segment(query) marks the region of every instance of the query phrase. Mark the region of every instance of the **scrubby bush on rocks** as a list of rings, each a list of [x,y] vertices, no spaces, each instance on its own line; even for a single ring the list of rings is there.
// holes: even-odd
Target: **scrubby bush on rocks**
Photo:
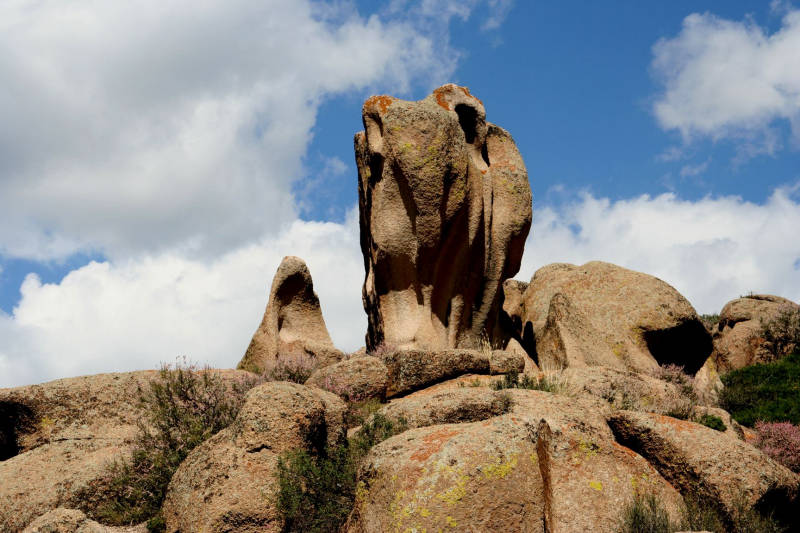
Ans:
[[[159,378],[151,381],[148,386],[139,388],[137,401],[148,418],[141,420],[130,460],[109,463],[106,478],[98,484],[105,487],[100,505],[90,513],[92,518],[110,525],[128,525],[147,521],[150,531],[161,531],[164,525],[160,510],[168,485],[175,471],[191,450],[234,421],[244,401],[245,393],[259,382],[255,376],[228,383],[213,371],[207,368],[201,370],[185,361],[161,367]]]
[[[317,456],[303,450],[293,450],[281,457],[278,463],[278,509],[284,520],[284,532],[324,532],[337,531],[347,518],[352,508],[357,492],[356,477],[358,466],[370,449],[375,445],[392,436],[405,430],[405,421],[393,421],[377,413],[369,418],[354,435],[349,438],[346,445],[327,447]]]
[[[765,342],[764,346],[771,354],[775,361],[800,348],[800,310],[796,309],[795,306],[784,305],[774,319],[766,321],[762,321],[762,335]]]
[[[754,425],[758,435],[757,446],[766,454],[796,473],[800,473],[800,426],[795,425],[788,422],[775,422],[771,423],[759,421]]]

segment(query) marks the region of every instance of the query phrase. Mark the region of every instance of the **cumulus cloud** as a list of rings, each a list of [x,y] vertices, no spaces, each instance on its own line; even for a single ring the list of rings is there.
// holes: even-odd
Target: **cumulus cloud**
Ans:
[[[363,267],[359,246],[357,212],[352,208],[343,224],[294,221],[275,236],[230,251],[210,263],[174,252],[117,262],[92,263],[72,272],[57,284],[43,284],[32,275],[22,285],[22,299],[11,315],[0,315],[0,386],[10,386],[87,373],[153,368],[180,355],[219,367],[232,367],[238,362],[263,314],[272,277],[283,255],[299,255],[308,263],[330,332],[339,349],[354,350],[362,345],[367,321],[360,302]],[[582,263],[600,259],[654,275],[673,285],[703,313],[718,312],[726,301],[751,291],[775,293],[800,302],[800,243],[795,236],[800,223],[800,187],[777,189],[764,204],[751,203],[736,197],[706,198],[692,202],[671,194],[614,201],[587,193],[560,207],[535,208],[533,231],[528,240],[519,279],[528,280],[538,267],[554,262]]]
[[[796,142],[800,138],[800,10],[784,7],[781,27],[777,32],[770,33],[750,20],[740,21],[725,20],[709,13],[688,15],[684,20],[680,33],[675,37],[658,41],[653,48],[653,70],[663,87],[654,104],[653,109],[661,128],[679,131],[686,143],[699,138],[735,140],[741,147],[740,157],[748,157],[761,153],[772,154],[782,147],[782,139],[776,127],[778,121],[789,122]]]
[[[302,175],[302,161],[321,100],[329,95],[366,87],[404,92],[415,82],[445,79],[455,65],[446,43],[436,42],[399,15],[389,19],[360,17],[351,3],[318,4],[307,0],[145,1],[133,3],[80,1],[6,2],[0,4],[0,123],[0,213],[0,254],[41,260],[64,257],[79,250],[93,250],[115,258],[179,248],[212,257],[261,238],[263,232],[297,217],[290,184]]]
[[[358,238],[357,212],[351,210],[344,224],[294,221],[277,235],[230,251],[210,263],[173,252],[115,262],[94,262],[70,272],[59,284],[44,284],[34,275],[29,275],[21,286],[22,299],[11,315],[0,315],[0,387],[91,373],[157,368],[161,362],[173,362],[178,355],[186,355],[193,361],[223,368],[235,367],[263,315],[273,275],[284,255],[298,255],[306,260],[322,303],[324,317],[338,345],[352,350],[362,345],[367,321],[361,305],[360,286],[364,278]]]

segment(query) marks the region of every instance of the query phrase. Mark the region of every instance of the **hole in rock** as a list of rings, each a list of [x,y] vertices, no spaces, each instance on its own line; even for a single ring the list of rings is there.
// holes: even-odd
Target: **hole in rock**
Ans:
[[[33,422],[33,413],[31,409],[25,405],[13,402],[2,401],[0,404],[0,461],[3,461],[19,454],[18,434],[29,430]]]
[[[702,366],[711,353],[713,347],[711,337],[703,324],[699,320],[684,323],[669,329],[650,331],[645,331],[643,335],[649,351],[660,365],[673,364],[684,367],[684,371],[689,374],[694,375]]]
[[[484,143],[481,149],[481,154],[482,158],[487,166],[490,166],[490,162],[488,154],[487,144],[485,143]]]
[[[465,135],[465,139],[468,144],[472,144],[475,139],[477,131],[477,113],[476,109],[465,104],[459,104],[455,106],[455,111],[458,116],[460,125]]]

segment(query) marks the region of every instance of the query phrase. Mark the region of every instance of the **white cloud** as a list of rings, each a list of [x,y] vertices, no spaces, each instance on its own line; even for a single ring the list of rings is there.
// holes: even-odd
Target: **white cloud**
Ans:
[[[59,284],[42,284],[36,276],[30,274],[21,286],[22,298],[11,316],[0,313],[0,387],[18,385],[62,377],[102,372],[157,368],[161,362],[173,362],[178,355],[186,355],[193,361],[227,369],[237,364],[263,315],[273,275],[284,255],[297,255],[307,260],[322,306],[325,320],[338,346],[353,350],[362,345],[367,321],[361,305],[360,286],[363,281],[363,264],[359,249],[357,211],[351,210],[345,224],[294,221],[276,236],[230,251],[209,263],[172,252],[118,262],[91,263],[71,272]]]
[[[764,205],[745,201],[738,197],[705,198],[697,201],[682,200],[673,194],[665,194],[655,197],[644,196],[613,202],[584,193],[580,199],[557,210],[546,207],[534,211],[533,232],[528,241],[521,271],[517,278],[528,280],[539,266],[553,262],[583,263],[593,260],[602,260],[654,275],[669,283],[690,300],[699,313],[716,313],[727,301],[749,292],[778,294],[800,302],[800,274],[796,262],[800,257],[800,243],[795,236],[800,224],[800,199],[796,187],[775,190]]]
[[[800,10],[786,9],[780,30],[771,34],[748,19],[742,22],[723,19],[708,13],[690,15],[685,18],[681,32],[675,38],[659,40],[653,48],[653,70],[664,87],[654,104],[654,113],[663,129],[679,131],[686,143],[702,137],[734,140],[741,145],[740,157],[751,157],[760,153],[772,154],[781,148],[782,141],[775,127],[776,121],[785,120],[791,125],[796,142],[800,136]]]
[[[223,368],[237,364],[263,314],[272,277],[283,255],[299,255],[308,263],[329,329],[337,347],[350,351],[362,345],[367,321],[360,302],[364,268],[359,249],[357,211],[351,208],[345,224],[296,222],[283,228],[279,235],[232,250],[210,263],[173,252],[117,262],[94,263],[75,270],[57,284],[42,284],[31,275],[22,286],[22,299],[12,315],[0,315],[0,386],[18,385],[60,377],[106,371],[152,368],[181,354]],[[692,203],[667,193],[656,197],[643,196],[614,202],[586,194],[561,208],[537,208],[519,279],[528,280],[537,268],[552,262],[583,263],[592,260],[603,260],[658,276],[684,294],[701,313],[717,313],[725,302],[749,291],[775,293],[800,302],[800,243],[795,236],[800,223],[800,187],[777,189],[763,206],[734,197],[706,198]]]
[[[261,238],[264,232],[296,217],[290,183],[302,175],[301,159],[310,139],[319,103],[326,95],[373,87],[396,93],[406,91],[414,80],[442,80],[453,70],[455,54],[414,27],[400,15],[387,19],[360,17],[351,3],[319,4],[306,0],[146,1],[134,3],[48,0],[34,3],[17,1],[0,3],[0,162],[0,213],[0,254],[42,260],[63,257],[80,250],[95,250],[112,257],[127,257],[145,251],[155,253],[178,247],[209,258]]]
[[[711,161],[710,157],[705,161],[695,165],[683,165],[679,172],[681,177],[688,177],[700,175],[706,171]]]
[[[484,30],[491,30],[499,28],[505,20],[512,8],[515,0],[489,0],[488,4],[489,10],[489,15],[483,23],[481,27]]]

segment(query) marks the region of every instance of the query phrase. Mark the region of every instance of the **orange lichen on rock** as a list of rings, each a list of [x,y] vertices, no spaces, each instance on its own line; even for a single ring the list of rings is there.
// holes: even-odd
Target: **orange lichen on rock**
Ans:
[[[445,87],[441,87],[434,90],[433,93],[435,95],[437,103],[443,108],[449,111],[452,110],[450,104],[446,98],[446,85]]]
[[[386,95],[377,95],[371,97],[367,99],[364,105],[364,109],[375,109],[381,114],[385,113],[391,104],[396,101],[396,98]]]
[[[441,450],[445,442],[446,442],[452,437],[458,434],[459,430],[449,429],[445,428],[425,436],[423,439],[423,446],[409,457],[413,460],[422,462],[427,460],[432,455]]]

